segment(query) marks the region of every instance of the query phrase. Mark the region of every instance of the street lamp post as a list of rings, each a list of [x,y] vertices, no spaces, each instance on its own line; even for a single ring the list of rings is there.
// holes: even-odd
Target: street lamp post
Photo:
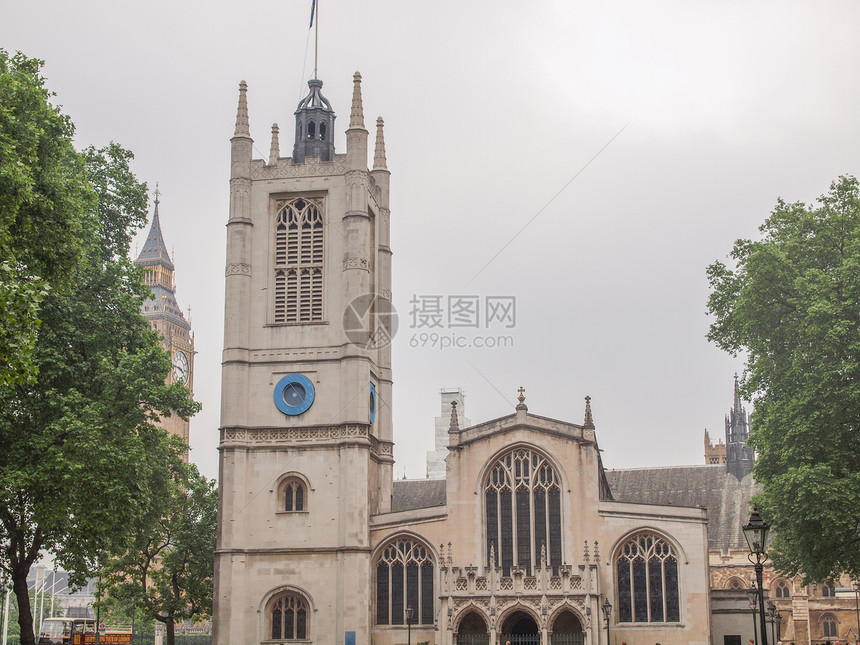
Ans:
[[[775,603],[773,601],[769,601],[767,607],[768,613],[768,617],[771,623],[771,633],[772,641],[775,645],[777,641],[776,632],[776,623],[778,614]]]
[[[607,644],[611,645],[610,634],[610,622],[612,610],[612,606],[607,597],[601,608],[604,615],[607,633]]]
[[[758,645],[758,636],[756,611],[758,596],[758,591],[755,582],[753,582],[747,592],[749,606],[751,610],[754,630],[754,641],[755,645]]]
[[[408,645],[411,645],[411,627],[413,615],[413,609],[411,606],[407,606],[406,611],[406,617],[408,636]]]
[[[766,549],[766,540],[770,526],[762,520],[755,507],[747,525],[743,527],[744,536],[748,544],[750,552],[748,558],[754,566],[758,585],[758,602],[761,639],[762,645],[768,645],[765,620],[763,580],[763,564],[767,560]]]
[[[857,619],[857,631],[855,634],[855,639],[856,645],[860,645],[860,580],[851,584],[855,592],[855,604]]]

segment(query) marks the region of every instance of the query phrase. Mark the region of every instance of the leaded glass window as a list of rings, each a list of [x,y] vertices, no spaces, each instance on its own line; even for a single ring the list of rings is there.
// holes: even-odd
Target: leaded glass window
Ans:
[[[272,640],[304,640],[309,639],[308,619],[309,615],[309,609],[307,601],[297,594],[289,592],[276,597],[271,601],[269,614],[271,627],[270,634]]]
[[[838,625],[836,620],[834,616],[830,614],[826,614],[823,618],[822,623],[823,623],[824,637],[827,638],[837,638]]]
[[[283,510],[288,512],[305,510],[305,488],[302,482],[295,479],[293,479],[286,482],[283,488],[284,505]]]
[[[274,323],[291,323],[318,322],[323,320],[323,261],[324,257],[323,234],[323,200],[319,198],[299,198],[279,203],[275,226],[275,258]]]
[[[376,564],[376,623],[380,625],[406,625],[406,609],[410,606],[413,610],[412,625],[432,625],[434,609],[434,571],[431,553],[423,544],[408,538],[402,538],[389,543],[382,551]]]
[[[677,557],[671,545],[661,537],[651,534],[639,534],[623,544],[616,559],[616,569],[618,588],[618,622],[680,622],[680,612]]]
[[[561,498],[560,479],[550,463],[542,454],[527,448],[517,448],[503,455],[490,469],[484,486],[486,527],[486,556],[489,563],[502,566],[503,575],[509,575],[512,567],[524,568],[530,576],[535,568],[548,562],[555,570],[561,563]]]

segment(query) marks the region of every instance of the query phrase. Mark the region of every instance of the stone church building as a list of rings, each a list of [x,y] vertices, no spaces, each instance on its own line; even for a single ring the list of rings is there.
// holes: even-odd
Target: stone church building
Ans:
[[[392,374],[389,343],[392,258],[389,229],[400,224],[389,210],[389,179],[381,117],[377,119],[371,169],[359,74],[355,73],[344,154],[334,150],[335,113],[316,78],[296,110],[292,155],[281,156],[278,125],[273,125],[269,159],[253,159],[246,84],[241,82],[235,132],[231,142],[230,204],[228,217],[220,454],[220,510],[215,569],[214,640],[217,645],[249,643],[401,644],[452,645],[456,643],[705,645],[710,643],[709,535],[705,508],[621,497],[603,466],[590,400],[584,396],[581,421],[551,419],[529,411],[522,390],[512,414],[472,425],[450,404],[440,433],[445,438],[444,479],[393,481]]]

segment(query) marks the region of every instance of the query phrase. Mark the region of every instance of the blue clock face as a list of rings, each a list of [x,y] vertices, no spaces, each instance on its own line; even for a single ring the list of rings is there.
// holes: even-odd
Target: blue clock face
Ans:
[[[290,416],[300,415],[309,409],[313,403],[315,395],[315,390],[311,380],[300,374],[290,374],[280,379],[274,389],[274,401],[277,408],[283,413]]]
[[[377,396],[376,389],[373,383],[371,381],[370,385],[369,404],[369,421],[372,425],[374,423],[376,414],[377,406]]]

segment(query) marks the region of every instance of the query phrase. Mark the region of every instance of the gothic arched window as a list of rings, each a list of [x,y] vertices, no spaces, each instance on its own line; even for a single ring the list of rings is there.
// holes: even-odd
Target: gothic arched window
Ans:
[[[512,567],[524,568],[530,576],[535,567],[548,563],[555,569],[561,564],[561,497],[560,478],[544,455],[527,448],[517,448],[501,456],[490,468],[484,485],[486,528],[486,560],[493,565],[500,564],[504,575],[509,575]]]
[[[275,268],[274,323],[286,323],[319,322],[323,320],[323,200],[318,198],[310,199],[298,198],[277,204],[279,208],[276,219],[275,244]]]
[[[823,629],[825,638],[837,638],[838,624],[835,617],[831,614],[826,614],[822,619]]]
[[[832,581],[826,581],[822,586],[821,592],[823,597],[835,597],[835,588]]]
[[[310,139],[314,139],[315,137],[315,123],[312,119],[308,122],[307,131],[307,138]]]
[[[319,130],[320,138],[321,142],[326,140],[327,128],[326,124],[323,120],[320,124]]]
[[[308,622],[309,614],[309,607],[305,598],[293,592],[287,592],[272,599],[269,604],[268,616],[270,629],[269,634],[272,640],[288,641],[293,640],[306,640],[310,639]]]
[[[378,558],[376,566],[376,622],[380,625],[406,625],[406,609],[412,608],[411,624],[422,625],[432,625],[434,608],[434,571],[430,550],[421,543],[409,538],[401,538],[393,541],[383,548]]]
[[[306,487],[304,482],[294,477],[287,480],[282,485],[282,490],[281,497],[283,500],[282,510],[289,512],[302,511],[306,510]]]
[[[785,580],[778,580],[775,584],[775,594],[776,598],[790,598],[790,590]]]
[[[677,557],[671,545],[664,539],[656,535],[647,533],[634,536],[622,544],[615,559],[618,590],[618,622],[680,622],[680,611]]]

